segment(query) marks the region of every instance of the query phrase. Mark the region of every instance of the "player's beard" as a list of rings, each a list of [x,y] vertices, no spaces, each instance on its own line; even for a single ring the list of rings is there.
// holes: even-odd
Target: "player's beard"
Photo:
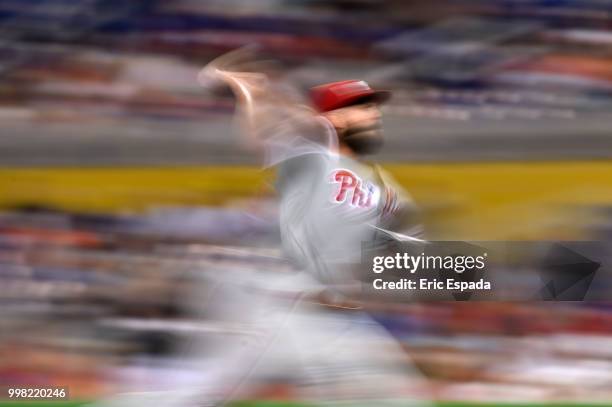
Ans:
[[[378,124],[367,126],[352,126],[346,129],[342,135],[341,140],[345,144],[355,153],[359,155],[365,155],[374,154],[379,151],[383,144],[384,140],[382,127]]]

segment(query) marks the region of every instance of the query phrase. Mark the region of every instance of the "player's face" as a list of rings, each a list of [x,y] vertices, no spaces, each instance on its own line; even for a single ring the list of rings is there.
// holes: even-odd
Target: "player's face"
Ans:
[[[383,143],[383,135],[381,113],[377,104],[371,103],[355,105],[336,110],[338,116],[336,126],[339,130],[340,141],[348,146],[351,150],[360,155],[372,154],[378,151]]]

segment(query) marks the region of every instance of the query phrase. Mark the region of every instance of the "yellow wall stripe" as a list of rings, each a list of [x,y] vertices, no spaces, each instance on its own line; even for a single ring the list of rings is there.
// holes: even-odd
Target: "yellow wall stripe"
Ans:
[[[393,164],[383,165],[435,219],[438,227],[456,231],[467,230],[474,236],[491,237],[498,230],[520,236],[522,231],[532,231],[543,227],[542,223],[563,222],[562,214],[564,210],[577,206],[612,205],[612,161],[588,161],[584,162],[532,162]],[[35,205],[80,212],[112,212],[141,211],[148,208],[169,205],[222,205],[236,199],[271,193],[273,174],[254,167],[228,166],[186,167],[4,168],[0,169],[0,208]],[[558,215],[551,220],[552,212]]]

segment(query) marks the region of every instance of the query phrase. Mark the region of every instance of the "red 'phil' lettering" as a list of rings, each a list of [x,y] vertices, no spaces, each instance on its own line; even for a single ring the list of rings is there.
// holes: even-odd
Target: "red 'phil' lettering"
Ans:
[[[349,192],[351,192],[351,203],[353,206],[364,207],[369,207],[373,204],[372,199],[375,189],[373,185],[369,183],[365,183],[355,174],[349,170],[341,169],[342,170],[337,170],[332,173],[332,181],[340,184],[339,189],[335,196],[334,201],[340,203],[345,202],[348,196]]]

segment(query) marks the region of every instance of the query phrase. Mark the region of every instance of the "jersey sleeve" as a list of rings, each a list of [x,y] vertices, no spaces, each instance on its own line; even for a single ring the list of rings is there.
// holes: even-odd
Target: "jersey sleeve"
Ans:
[[[314,209],[313,207],[316,200],[315,194],[319,187],[318,182],[324,175],[324,156],[317,154],[300,154],[284,160],[277,168],[277,176],[276,187],[279,197],[279,222],[282,245],[286,256],[290,259],[300,268],[308,268],[313,259],[318,256],[318,250],[313,238],[311,229],[307,223]]]
[[[376,174],[380,181],[382,189],[382,210],[380,223],[381,227],[410,236],[411,237],[421,239],[424,237],[424,229],[421,220],[421,214],[416,204],[413,199],[389,173],[383,170],[380,166],[376,165],[375,168]]]
[[[337,150],[337,139],[335,131],[329,122],[323,118],[312,115],[294,115],[290,113],[268,129],[269,134],[266,138],[261,138],[264,151],[264,166],[268,167],[278,165],[283,162],[292,160],[297,157],[309,155],[325,155]],[[313,156],[303,160],[293,161],[288,167],[302,166],[306,165],[312,166]]]

